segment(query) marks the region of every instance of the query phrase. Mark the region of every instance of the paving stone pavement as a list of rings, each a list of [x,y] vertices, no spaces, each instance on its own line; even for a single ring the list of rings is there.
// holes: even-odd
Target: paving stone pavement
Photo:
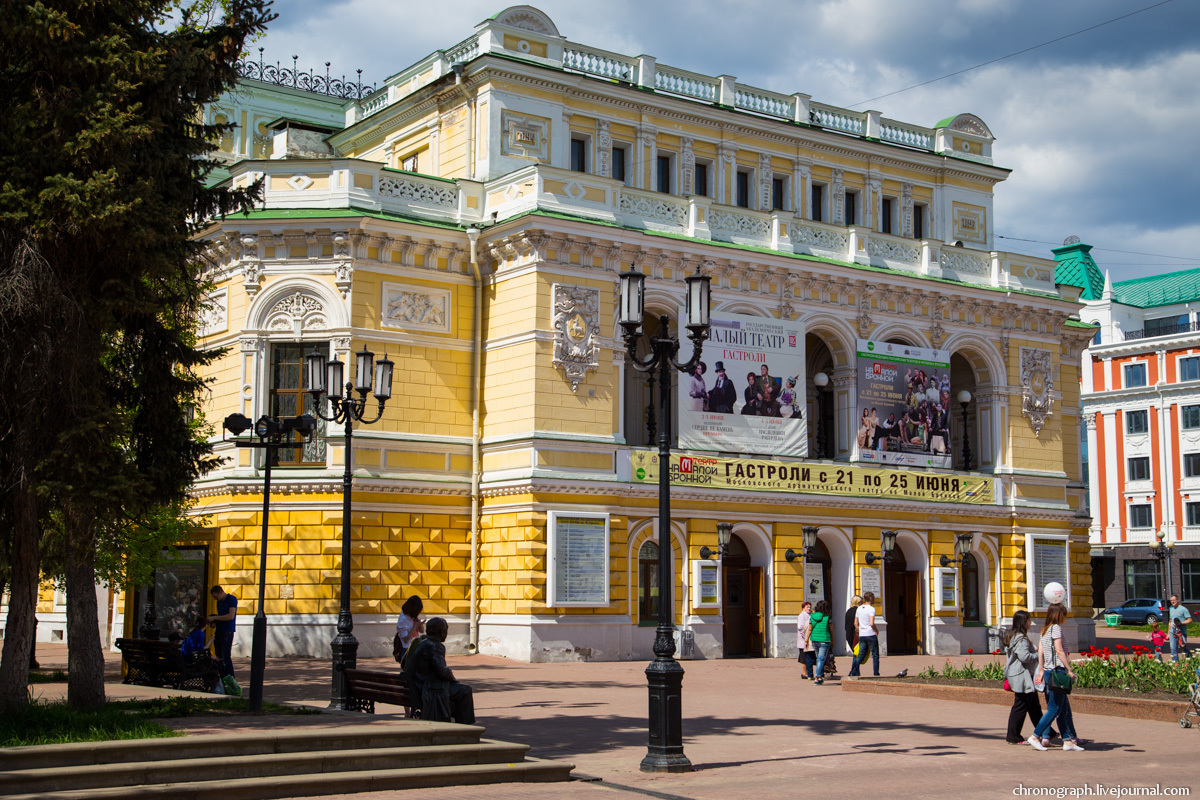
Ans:
[[[1051,788],[1099,795],[1116,787],[1186,788],[1200,794],[1200,729],[1183,730],[1177,724],[1076,715],[1076,728],[1087,741],[1086,752],[1040,751],[1004,743],[1007,708],[959,702],[845,693],[836,680],[819,687],[800,679],[800,667],[792,660],[684,661],[683,707],[685,751],[696,769],[683,775],[649,775],[637,770],[646,744],[647,693],[643,662],[529,664],[482,656],[449,658],[458,678],[475,686],[477,714],[489,737],[531,745],[531,756],[574,761],[577,776],[601,779],[560,784],[524,784],[383,792],[337,796],[337,800],[503,799],[656,797],[693,799],[823,797],[1014,797],[1023,789]],[[328,704],[329,661],[269,659],[265,695],[272,701]],[[179,724],[196,733],[248,728],[364,723],[368,715],[324,715],[316,716],[186,720]],[[883,658],[883,675],[944,663],[944,656]],[[109,684],[109,695],[151,696],[162,691]],[[1101,642],[1140,641],[1139,634],[1101,630]],[[372,724],[412,724],[386,712],[371,718]],[[361,667],[392,669],[391,659],[361,659]],[[235,660],[239,681],[248,684],[248,660]],[[42,644],[38,654],[45,667],[58,655]],[[49,698],[58,685],[39,686]],[[380,712],[400,710],[380,704]]]

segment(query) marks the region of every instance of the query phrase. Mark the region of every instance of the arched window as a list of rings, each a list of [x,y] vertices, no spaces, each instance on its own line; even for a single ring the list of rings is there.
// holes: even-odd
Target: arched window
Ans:
[[[659,592],[658,574],[659,558],[659,545],[654,541],[646,541],[640,548],[638,558],[638,605],[639,625],[652,625],[657,623]]]
[[[977,560],[972,554],[968,553],[963,558],[961,570],[962,574],[963,608],[964,622],[980,622],[980,606],[979,567]]]

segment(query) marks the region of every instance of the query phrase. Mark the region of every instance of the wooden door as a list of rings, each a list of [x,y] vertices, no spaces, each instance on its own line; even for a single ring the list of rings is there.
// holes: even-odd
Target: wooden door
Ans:
[[[753,567],[748,570],[749,585],[747,595],[748,603],[749,641],[748,654],[753,657],[765,657],[766,653],[765,618],[765,592],[764,569],[760,567]]]
[[[904,599],[906,607],[904,613],[905,648],[909,651],[924,654],[924,650],[921,632],[920,572],[907,570],[904,574]]]
[[[726,565],[724,571],[723,615],[724,649],[724,657],[745,657],[751,655],[750,626],[749,577],[750,569],[746,567]]]

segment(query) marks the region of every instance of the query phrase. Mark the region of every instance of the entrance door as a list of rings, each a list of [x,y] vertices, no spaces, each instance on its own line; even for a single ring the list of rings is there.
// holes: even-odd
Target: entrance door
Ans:
[[[920,610],[920,573],[916,571],[905,571],[904,576],[905,584],[904,601],[908,604],[904,611],[905,650],[920,654],[924,654],[923,642],[921,641]]]
[[[884,601],[882,605],[887,622],[886,640],[889,654],[914,654],[918,652],[920,644],[918,637],[920,626],[920,588],[919,571],[909,571],[901,549],[897,547],[884,569]]]
[[[747,571],[748,583],[749,651],[749,655],[753,657],[765,657],[766,653],[765,620],[764,569],[760,567],[752,567]]]

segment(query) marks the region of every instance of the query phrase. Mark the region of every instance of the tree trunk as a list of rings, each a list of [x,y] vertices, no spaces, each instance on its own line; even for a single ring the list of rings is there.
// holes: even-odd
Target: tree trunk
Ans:
[[[29,702],[28,681],[30,656],[33,648],[34,622],[39,581],[39,517],[37,499],[31,487],[18,487],[11,492],[13,515],[11,562],[11,587],[3,647],[0,657],[0,706],[24,707]]]
[[[96,595],[94,522],[90,515],[69,514],[66,535],[65,571],[67,603],[68,677],[68,703],[74,708],[95,708],[105,703],[103,648],[98,627],[98,613]]]

